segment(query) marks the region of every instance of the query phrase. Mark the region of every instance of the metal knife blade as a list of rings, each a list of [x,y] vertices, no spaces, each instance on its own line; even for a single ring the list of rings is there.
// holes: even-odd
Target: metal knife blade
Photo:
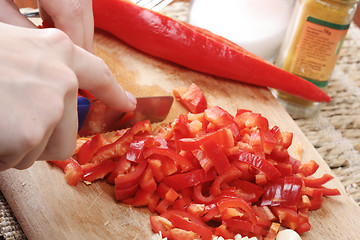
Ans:
[[[99,100],[88,100],[88,111],[86,111],[86,99],[78,99],[78,108],[79,128],[78,132],[80,136],[88,136],[96,134],[109,132],[132,126],[138,121],[149,120],[153,123],[163,121],[167,116],[171,108],[173,101],[173,96],[152,96],[150,97],[141,97],[137,98],[137,106],[135,111],[126,113],[114,110],[107,106]]]

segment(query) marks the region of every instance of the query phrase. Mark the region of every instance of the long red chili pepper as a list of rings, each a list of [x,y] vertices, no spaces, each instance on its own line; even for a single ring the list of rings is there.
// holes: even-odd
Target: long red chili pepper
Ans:
[[[140,7],[133,3],[127,0],[93,0],[93,8],[96,27],[109,32],[136,49],[157,57],[168,60],[191,69],[221,77],[255,85],[274,88],[309,100],[320,102],[330,102],[330,97],[315,85],[295,75],[276,67],[262,59],[250,53],[239,46],[219,36],[207,31],[173,19],[159,13]]]

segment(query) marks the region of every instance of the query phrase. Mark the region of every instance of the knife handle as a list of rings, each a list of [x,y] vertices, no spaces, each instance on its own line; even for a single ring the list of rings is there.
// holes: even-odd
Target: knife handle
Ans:
[[[78,118],[78,130],[79,132],[83,124],[91,105],[89,100],[88,99],[84,97],[78,96],[77,106]]]

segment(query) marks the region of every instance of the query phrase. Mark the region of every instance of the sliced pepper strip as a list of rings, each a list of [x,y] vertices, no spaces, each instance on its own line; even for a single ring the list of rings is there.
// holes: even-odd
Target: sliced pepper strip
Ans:
[[[225,170],[231,166],[227,157],[220,147],[213,141],[207,141],[200,146],[203,151],[208,158],[210,159],[214,166],[218,174],[222,174]]]
[[[323,176],[318,178],[308,177],[304,177],[302,178],[304,182],[307,187],[321,187],[321,186],[334,178],[332,175],[328,174],[324,174]]]
[[[241,151],[238,157],[238,159],[241,163],[242,162],[249,164],[257,169],[262,170],[260,171],[264,172],[269,179],[274,180],[278,179],[281,175],[281,173],[270,163],[264,159],[254,154],[247,152],[243,152]]]
[[[225,198],[220,199],[217,203],[220,213],[224,211],[225,209],[235,207],[241,208],[243,210],[249,215],[249,220],[253,223],[251,224],[255,224],[257,223],[256,216],[249,203],[245,202],[243,199],[239,198],[236,197],[236,198],[225,197]]]
[[[193,166],[189,160],[181,155],[167,148],[153,147],[146,149],[143,155],[144,155],[145,158],[147,158],[155,154],[159,154],[160,155],[165,156],[173,160],[177,165],[181,167],[182,171],[188,171],[192,169],[194,167]]]
[[[281,206],[292,207],[297,206],[301,196],[302,182],[302,178],[296,177],[288,176],[290,177],[281,178],[274,182],[267,184],[264,190],[264,193],[262,197],[261,206],[271,205],[272,206]]]
[[[200,183],[207,182],[215,179],[216,178],[216,174],[214,171],[210,171],[206,172],[202,169],[198,169],[189,172],[177,174],[165,177],[163,181],[169,186],[173,188],[177,191],[184,188],[191,187]]]

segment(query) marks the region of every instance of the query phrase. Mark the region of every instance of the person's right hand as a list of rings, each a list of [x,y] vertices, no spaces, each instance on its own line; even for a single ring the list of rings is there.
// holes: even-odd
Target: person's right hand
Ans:
[[[13,26],[4,23],[0,23],[1,36],[0,41],[0,99],[1,103],[0,120],[0,171],[14,167],[22,170],[32,165],[37,159],[48,160],[59,160],[69,158],[73,153],[75,146],[77,131],[77,96],[78,88],[87,89],[96,97],[109,106],[120,111],[131,111],[135,108],[136,100],[133,95],[123,90],[117,83],[107,66],[102,60],[74,44],[64,32],[56,29],[33,29]]]

